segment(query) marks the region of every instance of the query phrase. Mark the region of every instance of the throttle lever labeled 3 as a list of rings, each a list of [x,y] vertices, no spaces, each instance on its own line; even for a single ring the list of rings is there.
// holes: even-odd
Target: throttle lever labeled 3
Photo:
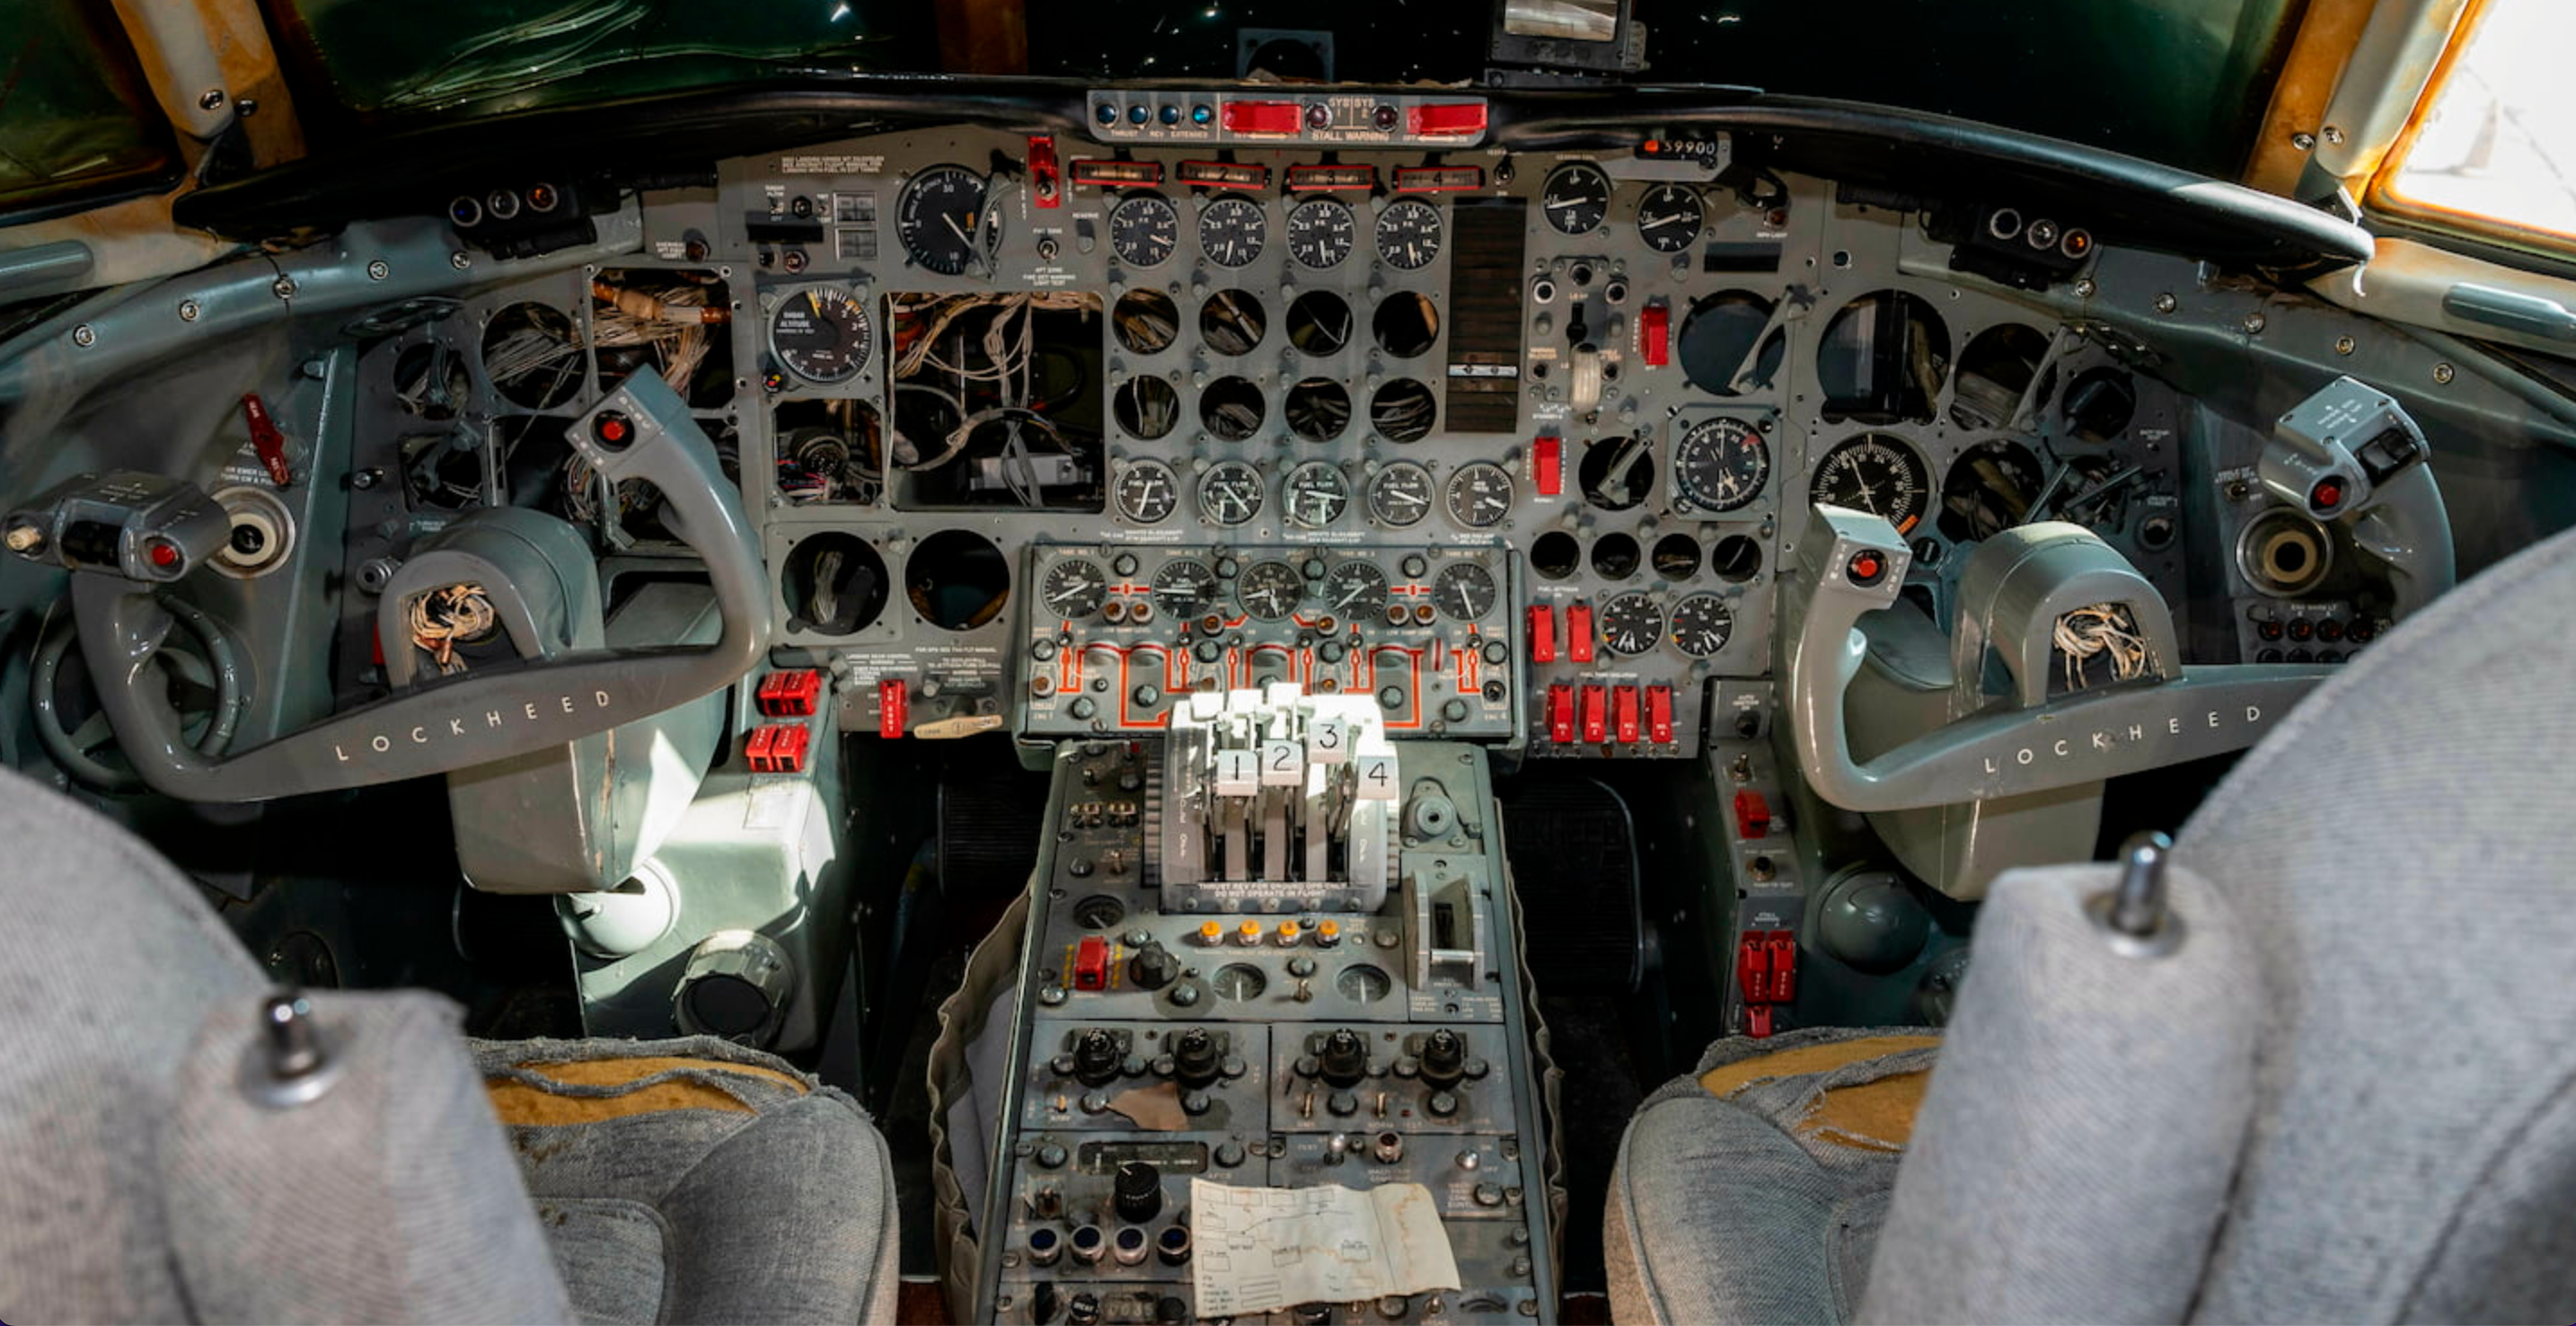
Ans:
[[[208,759],[189,745],[149,666],[174,626],[154,591],[210,556],[225,534],[222,511],[188,484],[119,475],[55,490],[43,507],[11,513],[6,526],[12,551],[73,566],[72,595],[84,655],[117,738],[139,775],[157,792],[192,801],[247,802],[437,774],[542,750],[649,717],[733,683],[755,666],[769,644],[766,581],[747,518],[708,441],[676,394],[649,368],[640,370],[567,431],[572,447],[609,485],[640,477],[666,495],[669,527],[703,559],[721,618],[721,636],[711,647],[570,652],[543,663],[489,666],[443,682],[434,680],[221,760]],[[67,538],[100,543],[102,528],[116,531],[111,559],[58,552]],[[164,568],[154,550],[167,546],[175,566]]]

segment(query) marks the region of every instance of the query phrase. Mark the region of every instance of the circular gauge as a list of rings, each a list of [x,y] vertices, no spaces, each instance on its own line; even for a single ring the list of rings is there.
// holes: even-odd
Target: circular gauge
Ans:
[[[1263,508],[1264,484],[1260,472],[1248,462],[1226,459],[1215,464],[1201,476],[1198,488],[1198,504],[1202,516],[1212,523],[1229,526],[1238,525],[1253,518]]]
[[[1224,267],[1242,267],[1258,258],[1266,242],[1266,214],[1259,203],[1240,196],[1225,196],[1211,201],[1199,215],[1198,231],[1201,248],[1210,260]]]
[[[1340,200],[1328,197],[1318,197],[1301,202],[1289,214],[1285,227],[1287,247],[1291,258],[1304,267],[1321,270],[1335,267],[1347,258],[1355,246],[1356,224],[1350,208]]]
[[[1129,463],[1119,477],[1114,494],[1120,514],[1133,524],[1158,525],[1171,516],[1178,503],[1178,480],[1168,466],[1154,460],[1141,460]]]
[[[1389,265],[1404,270],[1418,270],[1430,264],[1440,253],[1443,229],[1438,208],[1417,199],[1402,199],[1390,205],[1380,214],[1375,227],[1375,246],[1380,259]]]
[[[770,325],[770,347],[780,362],[798,375],[812,381],[828,383],[846,380],[866,366],[872,350],[871,322],[865,305],[845,289],[818,285],[789,293],[773,313]]]
[[[1561,166],[1547,177],[1542,192],[1542,208],[1551,226],[1565,235],[1582,235],[1599,227],[1605,218],[1611,194],[1611,182],[1597,167],[1585,162],[1573,162]]]
[[[1450,514],[1461,525],[1476,529],[1489,528],[1500,523],[1510,511],[1515,495],[1513,480],[1507,471],[1490,462],[1474,462],[1462,466],[1452,474],[1446,488],[1446,504]]]
[[[1206,565],[1191,559],[1175,559],[1158,570],[1152,582],[1153,599],[1158,606],[1176,619],[1186,619],[1198,616],[1214,604],[1219,588],[1218,578]]]
[[[1288,618],[1297,608],[1304,598],[1305,582],[1298,570],[1286,562],[1271,560],[1255,563],[1244,569],[1237,579],[1236,599],[1248,614],[1257,620],[1272,621]]]
[[[1266,987],[1267,978],[1259,966],[1237,962],[1220,967],[1209,976],[1209,986],[1220,998],[1236,1002],[1247,1001],[1259,996]]]
[[[1472,562],[1456,562],[1442,569],[1435,577],[1432,588],[1432,600],[1442,613],[1456,621],[1473,622],[1481,618],[1496,605],[1498,592],[1494,578],[1484,567]]]
[[[1372,563],[1361,561],[1344,561],[1335,566],[1326,579],[1322,601],[1329,611],[1350,620],[1374,618],[1383,611],[1388,596],[1389,580],[1385,572]]]
[[[1370,517],[1380,524],[1395,527],[1406,527],[1418,522],[1430,509],[1433,497],[1433,480],[1428,470],[1414,462],[1396,462],[1380,470],[1370,481],[1365,492]]]
[[[1862,434],[1835,447],[1821,460],[1811,478],[1810,503],[1840,506],[1881,516],[1901,534],[1908,534],[1921,520],[1928,504],[1930,483],[1924,463],[1911,447],[1896,438],[1877,434]]]
[[[1322,529],[1337,521],[1348,508],[1351,498],[1349,484],[1340,467],[1332,462],[1315,460],[1301,463],[1289,471],[1283,482],[1283,499],[1286,519],[1304,529]]]
[[[912,178],[900,193],[897,209],[897,234],[912,262],[935,273],[953,276],[963,273],[970,264],[980,262],[989,269],[989,258],[1000,242],[1000,220],[997,209],[988,208],[989,181],[963,166],[937,165]]]
[[[1675,481],[1681,497],[1692,505],[1711,512],[1733,511],[1748,504],[1761,494],[1770,476],[1770,458],[1766,441],[1750,425],[1731,417],[1718,417],[1696,423],[1687,430],[1674,452]]]
[[[1666,183],[1653,188],[1640,201],[1637,213],[1637,226],[1640,237],[1652,250],[1664,253],[1675,253],[1687,248],[1697,237],[1705,221],[1704,207],[1696,190],[1682,184]]]
[[[1170,259],[1176,247],[1179,221],[1177,208],[1160,194],[1140,193],[1125,197],[1112,211],[1109,220],[1113,250],[1124,262],[1141,267],[1155,267]]]
[[[1613,653],[1625,656],[1635,656],[1651,650],[1661,637],[1665,622],[1665,616],[1648,594],[1630,591],[1614,597],[1602,606],[1596,617],[1597,628],[1602,645]]]
[[[1106,600],[1108,582],[1100,567],[1090,560],[1078,557],[1062,560],[1049,569],[1042,583],[1041,596],[1047,607],[1061,617],[1078,620],[1097,614]]]
[[[1732,613],[1724,599],[1714,594],[1700,593],[1687,596],[1673,609],[1670,620],[1671,639],[1684,653],[1695,658],[1709,657],[1724,647],[1730,637],[1733,624]]]
[[[1385,997],[1393,990],[1392,979],[1387,972],[1371,964],[1358,964],[1347,968],[1336,978],[1336,989],[1344,998],[1356,1003],[1370,1003]]]

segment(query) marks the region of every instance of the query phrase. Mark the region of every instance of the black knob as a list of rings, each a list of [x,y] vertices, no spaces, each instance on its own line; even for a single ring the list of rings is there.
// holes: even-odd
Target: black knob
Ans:
[[[1127,1160],[1119,1165],[1114,1176],[1114,1202],[1118,1217],[1131,1224],[1141,1224],[1150,1221],[1160,1213],[1163,1204],[1159,1170],[1153,1163]]]
[[[1137,988],[1151,991],[1162,989],[1178,977],[1180,969],[1178,961],[1157,941],[1141,947],[1129,961],[1129,978]]]
[[[1192,1027],[1182,1032],[1171,1042],[1175,1078],[1188,1087],[1203,1087],[1215,1081],[1221,1073],[1223,1062],[1223,1050],[1215,1036],[1203,1028]]]
[[[1118,1076],[1124,1056],[1115,1038],[1104,1029],[1090,1028],[1079,1033],[1073,1051],[1074,1076],[1086,1086],[1100,1086],[1113,1080]]]
[[[1068,1326],[1096,1326],[1101,1320],[1101,1304],[1097,1295],[1089,1292],[1079,1292],[1071,1295],[1064,1319]]]
[[[1464,1039],[1450,1029],[1440,1028],[1425,1038],[1419,1057],[1420,1078],[1428,1085],[1444,1090],[1455,1086],[1465,1074],[1467,1049]]]
[[[1338,1028],[1326,1036],[1319,1052],[1319,1071],[1324,1080],[1337,1087],[1352,1087],[1365,1077],[1368,1065],[1368,1047],[1364,1038],[1350,1028]]]

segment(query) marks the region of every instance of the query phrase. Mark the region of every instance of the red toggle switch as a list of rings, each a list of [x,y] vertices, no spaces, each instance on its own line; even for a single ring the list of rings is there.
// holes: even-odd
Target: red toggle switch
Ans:
[[[1642,358],[1646,367],[1663,367],[1669,363],[1669,306],[1661,299],[1648,304],[1640,313],[1638,323]]]
[[[1608,732],[1606,687],[1600,684],[1587,684],[1581,687],[1581,716],[1583,740],[1590,743],[1607,741]]]
[[[1570,744],[1574,741],[1576,720],[1573,687],[1565,682],[1550,685],[1548,692],[1547,711],[1550,736],[1556,744]]]
[[[1759,839],[1768,836],[1772,816],[1763,793],[1748,788],[1737,792],[1733,802],[1735,818],[1740,837],[1748,840]]]
[[[1530,658],[1535,663],[1552,663],[1556,657],[1554,608],[1546,605],[1532,605],[1528,610],[1528,628]]]
[[[762,682],[755,696],[757,710],[764,716],[780,718],[812,717],[819,709],[820,673],[813,668],[773,673]]]
[[[1591,607],[1584,603],[1573,603],[1566,608],[1568,654],[1572,661],[1582,663],[1594,662],[1594,642]]]
[[[1027,164],[1031,191],[1039,209],[1055,209],[1061,205],[1062,195],[1055,144],[1053,136],[1031,136],[1028,140]]]
[[[1770,1002],[1787,1003],[1794,1001],[1797,970],[1797,945],[1792,931],[1772,931],[1766,942],[1770,975]]]
[[[1671,687],[1664,685],[1648,687],[1646,694],[1648,731],[1651,740],[1658,744],[1669,744],[1675,740]]]
[[[1562,440],[1558,437],[1550,435],[1534,438],[1532,454],[1533,483],[1539,496],[1560,496],[1562,489]]]
[[[778,773],[801,772],[804,768],[810,742],[810,732],[802,724],[792,725],[772,725],[755,728],[746,740],[746,759],[753,772]]]
[[[1097,991],[1106,989],[1109,957],[1107,941],[1101,935],[1084,936],[1078,945],[1073,966],[1073,987],[1078,990]]]
[[[1767,1002],[1770,988],[1770,951],[1761,932],[1746,932],[1740,939],[1738,954],[1738,975],[1740,992],[1746,1004],[1761,1004]]]
[[[1640,711],[1638,688],[1624,685],[1616,688],[1613,697],[1613,711],[1616,740],[1623,743],[1638,742],[1640,735]]]
[[[903,737],[907,729],[908,707],[908,684],[900,679],[889,679],[879,681],[879,731],[881,738],[893,739]]]
[[[1250,134],[1278,134],[1293,135],[1299,132],[1303,113],[1299,104],[1294,102],[1233,101],[1224,103],[1221,120],[1223,129],[1229,133]]]
[[[1749,1005],[1746,1009],[1746,1033],[1748,1037],[1758,1039],[1770,1037],[1774,1031],[1773,1008],[1767,1005]]]
[[[255,452],[273,481],[280,489],[289,486],[292,476],[285,452],[286,440],[257,394],[244,394],[241,402]]]
[[[1410,109],[1408,120],[1411,133],[1418,136],[1459,136],[1481,134],[1487,129],[1488,111],[1484,103],[1439,103],[1418,105]]]

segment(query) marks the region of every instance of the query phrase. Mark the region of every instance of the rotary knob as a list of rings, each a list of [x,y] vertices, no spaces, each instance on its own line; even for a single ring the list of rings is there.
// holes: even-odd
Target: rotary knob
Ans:
[[[1151,1162],[1129,1161],[1119,1164],[1114,1177],[1114,1205],[1121,1219],[1131,1224],[1144,1224],[1160,1213],[1163,1204],[1160,1171]]]
[[[1366,1076],[1368,1065],[1368,1047],[1364,1038],[1350,1028],[1338,1028],[1325,1037],[1318,1056],[1318,1071],[1325,1081],[1337,1087],[1352,1087]]]
[[[1449,1028],[1439,1028],[1425,1038],[1419,1056],[1419,1074],[1423,1082],[1442,1091],[1454,1087],[1466,1074],[1467,1047],[1464,1038]]]
[[[1172,1053],[1175,1078],[1185,1086],[1203,1087],[1215,1081],[1221,1074],[1224,1064],[1223,1051],[1215,1036],[1204,1028],[1193,1027],[1182,1032],[1173,1042]]]
[[[1108,1031],[1098,1028],[1089,1028],[1078,1034],[1072,1056],[1073,1077],[1088,1086],[1099,1086],[1114,1080],[1119,1074],[1124,1056],[1116,1040]]]
[[[1150,991],[1162,989],[1179,977],[1180,965],[1175,957],[1157,941],[1142,946],[1129,961],[1129,978],[1137,988]]]

